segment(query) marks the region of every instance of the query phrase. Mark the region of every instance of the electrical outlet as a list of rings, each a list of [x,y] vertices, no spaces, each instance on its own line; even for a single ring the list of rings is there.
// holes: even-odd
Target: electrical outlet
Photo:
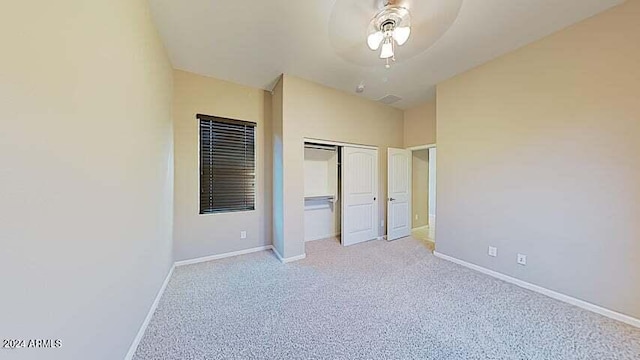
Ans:
[[[527,261],[527,256],[523,254],[517,254],[517,263],[521,265],[526,265]]]
[[[419,220],[419,216],[417,213],[415,216],[415,220]]]
[[[488,249],[488,255],[492,257],[497,257],[497,247],[489,246]]]
[[[241,239],[246,239],[247,237],[247,232],[245,231],[241,231],[240,236]]]

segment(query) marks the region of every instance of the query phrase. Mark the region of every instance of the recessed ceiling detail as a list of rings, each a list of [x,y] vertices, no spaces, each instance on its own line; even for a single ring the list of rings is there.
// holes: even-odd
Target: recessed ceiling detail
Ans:
[[[434,97],[436,84],[483,63],[621,3],[625,0],[424,0],[394,1],[395,5],[407,7],[411,17],[411,32],[406,44],[397,47],[396,62],[387,70],[378,53],[367,46],[367,29],[375,14],[385,6],[384,0],[238,0],[234,1],[212,0],[149,0],[153,17],[175,68],[270,91],[282,73],[302,78],[352,94],[359,82],[367,85],[359,96],[375,101],[390,93],[402,98],[391,106],[399,108],[410,108]]]
[[[387,1],[337,0],[333,7],[329,23],[329,38],[332,46],[338,56],[351,63],[367,66],[380,66],[381,62],[378,56],[373,55],[367,40],[372,40],[378,30],[384,36],[385,19],[390,19],[396,15],[398,24],[393,27],[410,28],[410,38],[402,36],[403,46],[395,46],[393,38],[400,37],[394,35],[393,31],[389,32],[392,37],[387,45],[382,38],[379,45],[387,46],[381,54],[385,60],[397,56],[396,63],[411,58],[424,52],[439,40],[452,25],[457,17],[462,5],[463,0],[405,0]]]

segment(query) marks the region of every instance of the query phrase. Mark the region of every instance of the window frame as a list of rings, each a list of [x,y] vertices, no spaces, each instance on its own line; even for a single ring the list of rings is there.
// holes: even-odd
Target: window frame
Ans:
[[[198,216],[206,216],[233,213],[239,213],[254,212],[257,210],[258,200],[257,196],[258,180],[258,160],[257,147],[258,124],[252,121],[242,120],[202,114],[198,113],[195,118],[196,122],[198,142],[197,145],[198,167]],[[221,210],[203,211],[202,204],[202,157],[203,153],[202,148],[202,134],[201,121],[213,121],[239,125],[250,126],[254,128],[254,149],[253,153],[254,169],[253,197],[254,199],[252,208],[244,209],[229,209]]]

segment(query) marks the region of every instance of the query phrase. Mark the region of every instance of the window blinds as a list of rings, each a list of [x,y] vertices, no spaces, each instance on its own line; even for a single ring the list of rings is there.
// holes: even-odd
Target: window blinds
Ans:
[[[197,118],[200,125],[200,214],[239,211],[255,210],[255,184],[256,180],[255,167],[255,123],[198,114]]]

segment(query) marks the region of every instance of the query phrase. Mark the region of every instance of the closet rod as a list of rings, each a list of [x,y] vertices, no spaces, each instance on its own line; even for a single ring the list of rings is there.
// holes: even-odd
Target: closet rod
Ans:
[[[305,144],[305,148],[310,149],[323,150],[336,152],[336,147],[334,146],[329,146],[310,144]]]

